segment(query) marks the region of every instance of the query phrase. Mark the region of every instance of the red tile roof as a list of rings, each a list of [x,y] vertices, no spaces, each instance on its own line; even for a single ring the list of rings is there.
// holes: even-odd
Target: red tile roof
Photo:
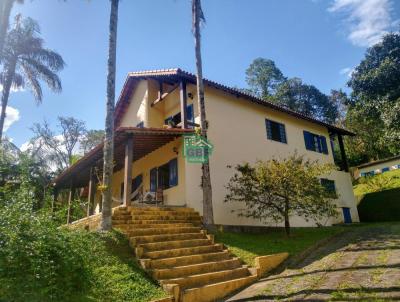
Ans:
[[[196,83],[196,76],[193,74],[178,68],[168,69],[152,70],[131,72],[129,73],[116,106],[115,115],[115,122],[116,126],[119,126],[123,115],[129,104],[130,95],[134,88],[134,84],[140,79],[151,78],[170,80],[176,82],[183,79],[194,84]],[[293,116],[328,128],[332,132],[344,135],[349,135],[354,136],[355,134],[347,130],[313,118],[287,108],[283,107],[237,89],[206,79],[204,79],[204,84],[245,99],[249,101],[275,110],[280,111]]]

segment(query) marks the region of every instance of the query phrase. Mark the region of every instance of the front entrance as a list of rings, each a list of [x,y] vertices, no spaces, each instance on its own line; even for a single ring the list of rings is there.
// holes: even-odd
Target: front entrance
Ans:
[[[350,212],[350,208],[346,207],[343,207],[342,209],[343,211],[344,223],[352,223],[351,213]]]

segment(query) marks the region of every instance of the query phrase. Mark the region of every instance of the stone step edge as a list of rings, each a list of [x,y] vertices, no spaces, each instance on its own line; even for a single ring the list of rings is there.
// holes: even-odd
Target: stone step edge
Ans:
[[[188,235],[194,236],[195,235],[201,235],[205,237],[203,238],[195,238],[198,239],[207,239],[212,240],[210,239],[214,237],[213,236],[204,234],[203,235],[201,231],[197,233],[180,233],[176,234],[158,235],[152,235],[134,236],[130,236],[129,238],[129,242],[131,247],[134,248],[143,244],[157,243],[170,242],[188,240],[195,240],[193,239],[163,239],[162,236],[166,236],[171,235],[171,236]],[[158,236],[157,241],[145,242],[140,242],[140,240],[144,237],[155,237]]]
[[[234,262],[239,261],[243,268],[243,264],[240,258],[236,257],[235,257],[224,260],[204,262],[193,264],[176,267],[157,269],[150,269],[149,271],[153,277],[158,280],[163,280],[157,278],[158,273],[162,273],[166,271],[168,271],[176,269],[181,269],[194,268],[197,266],[202,265],[204,266],[217,264],[225,262]],[[177,278],[182,278],[194,275],[198,275],[197,274],[193,274],[191,275],[185,275],[181,277]]]
[[[142,258],[145,252],[147,254],[152,253],[168,251],[172,251],[185,250],[198,248],[198,247],[189,247],[173,249],[168,250],[156,251],[150,251],[148,252],[144,250],[144,249],[140,247],[136,247],[135,249],[135,253],[138,258]],[[221,252],[224,248],[223,244],[215,243],[217,244],[212,244],[203,246],[199,246],[199,249],[201,247],[216,247],[221,248]],[[164,257],[162,258],[148,258],[154,260],[155,260],[171,258],[177,258],[175,257]],[[196,255],[194,254],[189,254],[192,255]],[[185,255],[188,256],[190,255]]]
[[[225,254],[229,256],[232,254],[226,249],[224,249],[224,250],[216,252],[204,253],[196,254],[185,256],[174,257],[157,259],[151,259],[147,258],[145,259],[139,259],[139,263],[140,263],[143,269],[147,270],[154,269],[158,269],[156,268],[150,268],[152,260],[153,261],[166,260],[171,259],[175,259],[178,261],[181,259],[192,257],[211,255],[214,256],[218,256],[224,254]],[[185,265],[178,265],[176,266],[172,266],[178,268]],[[160,269],[162,268],[157,268]]]
[[[165,279],[159,279],[158,281],[161,285],[168,284],[175,284],[174,281],[187,279],[189,277],[193,279],[198,278],[206,277],[223,273],[234,272],[238,271],[247,270],[249,271],[249,277],[251,274],[249,270],[251,268],[247,265],[241,265],[243,266],[233,269],[224,269],[217,271],[191,275],[177,278]],[[219,281],[215,283],[222,282],[223,281]],[[204,286],[208,285],[206,284],[207,285],[202,285]],[[227,279],[230,280],[232,279]],[[203,286],[198,286],[201,287]]]
[[[215,283],[212,283],[204,286],[182,290],[177,286],[176,286],[174,294],[175,301],[186,302],[208,302],[223,298],[254,282],[258,279],[257,275],[251,272],[251,275],[245,277],[233,279]]]

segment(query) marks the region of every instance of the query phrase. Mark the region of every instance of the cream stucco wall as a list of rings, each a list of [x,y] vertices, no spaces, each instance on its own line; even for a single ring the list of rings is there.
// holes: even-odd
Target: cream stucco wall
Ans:
[[[143,177],[143,184],[144,192],[150,191],[150,171],[151,169],[167,163],[174,158],[178,158],[178,185],[170,188],[163,191],[164,195],[164,204],[169,205],[182,206],[186,204],[185,193],[185,182],[186,176],[185,165],[186,165],[182,150],[183,151],[182,138],[178,138],[173,141],[150,153],[144,157],[134,162],[132,166],[132,179],[141,174]],[[112,196],[116,199],[121,200],[122,193],[121,190],[121,184],[123,183],[124,169],[122,169],[114,173],[112,184]],[[99,211],[98,203],[101,199],[100,193],[96,193],[95,199],[97,203],[96,210],[97,214]],[[118,202],[114,202],[113,207],[120,205]],[[173,150],[177,150],[178,154]]]
[[[328,132],[326,128],[259,105],[252,104],[245,100],[228,95],[219,90],[208,87],[206,91],[206,110],[209,123],[209,130],[208,135],[211,142],[214,146],[214,150],[210,160],[211,174],[213,193],[214,217],[217,224],[238,225],[262,225],[258,221],[238,216],[230,211],[235,210],[239,205],[231,203],[224,203],[224,198],[226,194],[225,186],[234,172],[226,166],[246,162],[253,163],[257,160],[268,160],[274,158],[282,158],[296,151],[300,154],[305,154],[308,158],[325,163],[334,163],[331,147],[328,143],[329,155],[305,150],[303,130],[307,130],[316,134],[323,135],[329,140]],[[351,208],[353,221],[358,221],[358,217],[349,173],[339,172],[332,173],[328,178],[335,180],[336,185],[340,198],[337,202],[339,206],[347,206]],[[187,204],[202,212],[202,193],[200,187],[195,185],[199,183],[201,174],[200,165],[187,164]],[[266,139],[265,119],[267,118],[285,124],[287,137],[287,144]],[[293,217],[292,222],[294,226],[314,225],[311,223],[307,223],[301,218]],[[339,220],[328,221],[328,224],[344,221],[340,212]]]
[[[261,222],[246,218],[240,217],[230,211],[237,209],[239,205],[223,202],[226,192],[225,186],[234,172],[226,166],[246,162],[253,163],[257,160],[268,160],[274,158],[282,158],[296,151],[322,163],[334,163],[332,149],[328,143],[329,155],[305,150],[303,129],[324,136],[329,141],[328,131],[325,127],[252,103],[247,100],[236,97],[219,90],[206,86],[206,110],[209,123],[209,138],[214,146],[214,150],[210,160],[215,223],[230,225],[263,225]],[[149,172],[151,168],[164,164],[174,157],[178,157],[178,168],[179,175],[178,186],[165,191],[166,205],[186,205],[194,208],[202,214],[201,165],[197,164],[186,163],[182,153],[182,140],[179,139],[155,151],[133,164],[133,177],[143,172],[145,189],[149,188]],[[133,93],[129,107],[122,120],[122,126],[135,126],[138,122],[143,121],[146,127],[161,127],[167,117],[180,112],[179,95],[179,88],[171,93],[161,102],[152,107],[149,105],[157,98],[158,82],[141,80],[137,85]],[[359,221],[349,173],[336,171],[327,177],[335,181],[339,199],[335,201],[338,207],[350,207],[353,221]],[[266,136],[265,122],[266,118],[285,124],[287,137],[287,144],[269,140]],[[198,105],[196,95],[196,87],[188,84],[187,91],[195,95],[193,100],[188,97],[188,104],[193,103],[194,107],[195,122],[199,123]],[[113,187],[113,195],[119,198],[123,171],[119,171],[115,175]],[[294,216],[291,221],[293,226],[307,226],[316,225]],[[340,211],[338,219],[327,221],[327,224],[342,222],[343,218]],[[179,152],[178,156],[172,151],[174,146],[178,147]],[[275,225],[273,222],[266,225]]]
[[[384,168],[388,167],[391,170],[397,169],[397,167],[400,163],[400,159],[394,159],[396,160],[386,161],[388,162],[378,163],[367,167],[361,168],[359,168],[355,170],[354,175],[356,179],[360,177],[361,175],[361,173],[367,173],[373,171],[376,173],[381,173],[383,168]]]

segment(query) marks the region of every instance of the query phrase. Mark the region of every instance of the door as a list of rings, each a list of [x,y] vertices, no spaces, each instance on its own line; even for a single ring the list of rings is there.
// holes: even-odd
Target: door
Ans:
[[[342,210],[343,210],[344,222],[345,223],[352,223],[351,213],[350,212],[350,208],[346,207],[343,207]]]

